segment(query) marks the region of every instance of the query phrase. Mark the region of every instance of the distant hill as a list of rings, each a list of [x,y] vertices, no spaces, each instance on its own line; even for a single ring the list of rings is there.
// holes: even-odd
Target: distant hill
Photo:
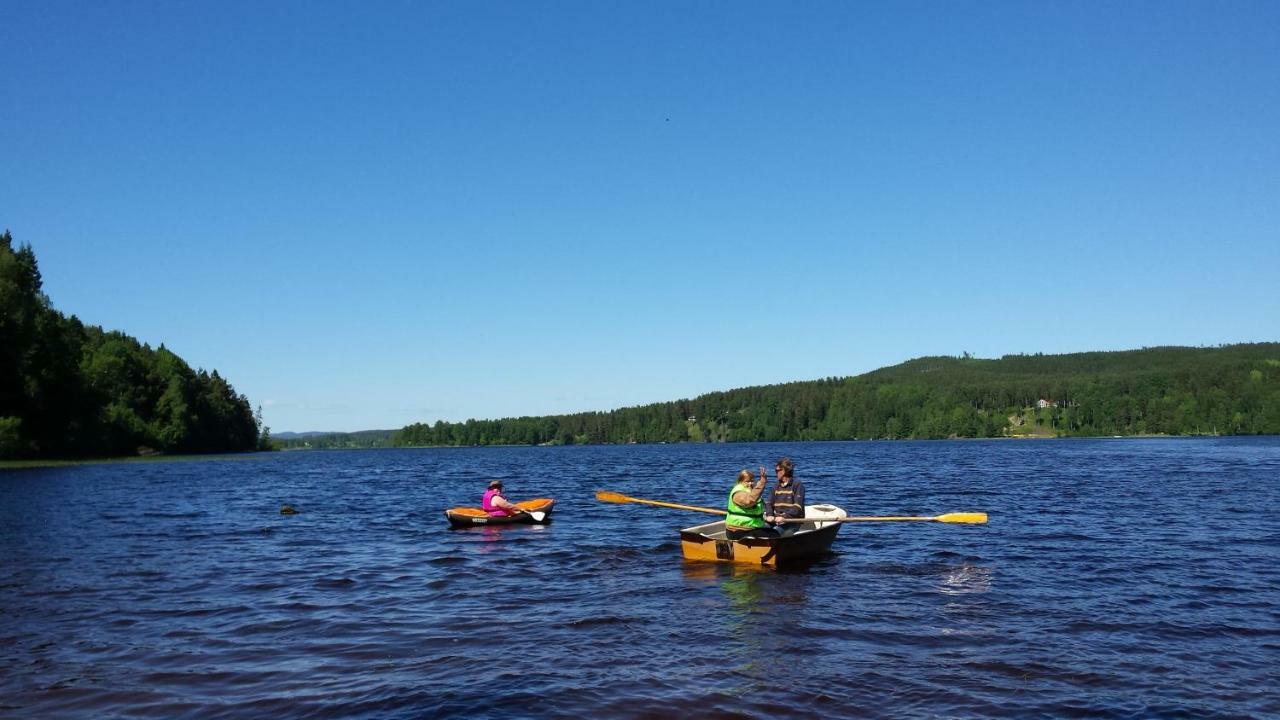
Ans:
[[[276,447],[283,449],[322,449],[345,448],[373,448],[390,446],[390,439],[395,430],[367,430],[348,433],[336,432],[288,432],[272,434],[271,438]]]
[[[1159,347],[1117,352],[1091,352],[1055,355],[1008,355],[996,360],[967,357],[923,357],[861,375],[712,392],[695,398],[612,410],[564,415],[410,425],[393,434],[389,443],[398,446],[771,441],[974,437],[1241,434],[1280,434],[1280,342],[1206,347]]]
[[[311,438],[323,436],[345,434],[338,431],[309,431],[305,432],[278,432],[272,434],[272,438],[278,440],[285,440]]]

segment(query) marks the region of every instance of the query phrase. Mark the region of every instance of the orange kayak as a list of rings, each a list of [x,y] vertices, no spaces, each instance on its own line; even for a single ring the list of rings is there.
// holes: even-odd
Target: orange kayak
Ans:
[[[538,498],[515,503],[516,507],[529,512],[508,516],[491,516],[481,508],[453,508],[444,511],[445,516],[453,527],[483,526],[502,524],[525,523],[538,523],[545,524],[550,521],[550,516],[554,503],[554,499],[546,498]],[[534,512],[543,513],[542,520],[535,520],[534,516],[529,514]]]

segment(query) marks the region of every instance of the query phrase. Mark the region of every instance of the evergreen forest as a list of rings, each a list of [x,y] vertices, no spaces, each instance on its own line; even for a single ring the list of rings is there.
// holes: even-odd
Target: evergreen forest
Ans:
[[[1043,355],[1011,355],[996,359],[962,357],[924,357],[861,375],[712,392],[693,399],[566,415],[408,425],[392,436],[393,446],[646,443],[880,439],[982,438],[1011,436],[1216,435],[1280,434],[1280,342],[1208,347],[1159,347],[1128,351]]]
[[[123,333],[87,325],[54,309],[44,291],[34,251],[28,244],[15,248],[9,231],[0,236],[0,459],[98,457],[161,453],[205,453],[253,450],[269,442],[246,397],[238,393],[217,371],[193,370],[184,360],[161,345],[154,349]]]

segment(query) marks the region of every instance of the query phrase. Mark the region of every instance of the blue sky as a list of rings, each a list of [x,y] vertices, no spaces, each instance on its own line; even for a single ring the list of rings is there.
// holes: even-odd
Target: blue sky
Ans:
[[[193,365],[221,371],[281,431],[393,428],[412,422],[607,409],[750,385],[860,373],[922,355],[1045,353],[1280,340],[1280,2],[1061,3],[139,2],[0,3],[0,224],[34,247],[56,308],[176,351]]]

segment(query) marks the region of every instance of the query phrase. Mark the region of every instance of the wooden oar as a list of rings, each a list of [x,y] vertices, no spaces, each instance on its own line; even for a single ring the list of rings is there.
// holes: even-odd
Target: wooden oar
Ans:
[[[826,518],[819,517],[809,518],[785,518],[777,522],[790,523],[821,522],[859,522],[882,521],[933,521],[950,523],[984,524],[988,522],[988,514],[979,512],[959,512],[933,516],[853,516]]]
[[[714,514],[723,516],[727,513],[724,509],[719,510],[702,507],[677,504],[651,500],[640,499],[609,491],[599,490],[596,494],[596,499],[603,502],[612,503],[632,503],[645,504],[663,507]]]

